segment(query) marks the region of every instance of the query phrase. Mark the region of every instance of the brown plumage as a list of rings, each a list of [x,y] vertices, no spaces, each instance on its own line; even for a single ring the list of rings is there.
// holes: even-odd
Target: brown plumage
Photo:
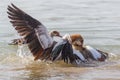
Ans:
[[[77,40],[80,40],[82,43],[84,41],[83,37],[79,34],[71,34],[70,37],[72,41],[73,42]]]
[[[90,59],[95,60],[94,56],[93,55],[86,47],[85,45],[84,47],[84,41],[83,37],[79,34],[73,34],[71,35],[70,35],[73,48],[76,50],[79,50],[85,58],[86,59]],[[96,59],[99,61],[105,61],[108,57],[108,53],[104,52],[100,50],[95,49],[97,50],[95,51],[97,51],[101,54],[101,58]]]
[[[59,54],[61,54],[60,58],[61,56],[62,57],[61,59],[65,61],[66,62],[68,62],[69,59],[70,61],[78,59],[75,57],[71,57],[74,55],[72,51],[72,47],[68,47],[68,45],[72,45],[67,42],[69,41],[63,40],[61,42],[57,42],[53,40],[54,35],[55,36],[57,36],[61,37],[60,33],[58,31],[54,31],[49,33],[44,25],[40,22],[23,11],[17,7],[13,4],[10,5],[12,6],[8,6],[8,12],[7,10],[8,15],[8,19],[9,17],[11,24],[12,22],[12,25],[19,34],[21,37],[22,35],[22,37],[25,42],[25,44],[27,44],[29,49],[33,55],[34,56],[34,60],[36,60],[41,59],[41,60],[45,59],[49,59],[54,57],[54,60],[59,57]],[[19,43],[18,41],[16,44]],[[68,55],[63,55],[66,54]],[[64,46],[64,50],[63,48]]]
[[[83,44],[84,40],[82,36],[79,34],[72,34],[71,36],[70,34],[71,41],[73,48],[77,49],[75,50],[80,50],[84,49]]]

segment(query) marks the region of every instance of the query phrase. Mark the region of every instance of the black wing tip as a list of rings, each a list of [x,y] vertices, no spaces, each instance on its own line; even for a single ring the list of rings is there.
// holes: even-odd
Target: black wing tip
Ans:
[[[8,4],[8,8],[7,8],[9,12],[10,7],[12,9],[19,9],[17,6],[12,3],[9,5]]]
[[[12,2],[10,6],[9,4],[7,8],[7,13],[10,13],[12,9],[13,11],[14,7],[11,5],[13,5]]]
[[[15,4],[11,3],[12,6]]]
[[[16,9],[18,9],[18,7],[13,4],[14,3],[10,3],[12,4],[10,5]]]
[[[12,6],[15,6],[12,2],[9,6],[8,4],[8,8]]]
[[[7,10],[8,18],[11,19],[12,19],[13,15],[15,17],[17,14],[18,16],[21,10],[18,8],[12,3],[10,4],[12,5],[8,5]]]
[[[16,6],[12,3],[9,3],[11,4],[7,6]]]

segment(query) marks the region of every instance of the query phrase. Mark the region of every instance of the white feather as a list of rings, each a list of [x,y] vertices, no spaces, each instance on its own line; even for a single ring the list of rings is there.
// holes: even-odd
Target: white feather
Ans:
[[[39,26],[39,27],[35,29],[36,34],[41,45],[43,49],[45,49],[51,47],[53,43],[53,39],[52,38],[48,33],[45,27],[41,26]]]
[[[75,54],[83,61],[85,61],[85,58],[80,51],[73,49],[73,54]]]
[[[69,34],[65,34],[62,38],[69,41],[71,43],[72,42],[71,38]]]
[[[57,41],[57,45],[56,43],[54,47],[53,50],[58,46],[66,43],[66,40],[65,42],[62,38],[58,43]]]
[[[98,60],[99,57],[100,59],[102,55],[100,54],[102,53],[100,53],[95,49],[89,46],[86,46],[86,49],[88,49],[96,60]]]

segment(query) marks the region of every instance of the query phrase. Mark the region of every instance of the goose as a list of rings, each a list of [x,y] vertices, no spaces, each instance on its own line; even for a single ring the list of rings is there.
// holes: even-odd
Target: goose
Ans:
[[[37,59],[45,60],[49,60],[53,61],[57,59],[59,55],[60,57],[61,55],[61,60],[64,60],[64,62],[68,63],[69,60],[70,62],[71,63],[76,60],[80,60],[77,55],[73,54],[73,52],[72,45],[69,43],[70,42],[64,39],[62,39],[58,42],[56,41],[52,38],[53,36],[52,32],[50,35],[49,32],[48,33],[47,28],[40,22],[36,19],[32,17],[17,7],[13,4],[10,5],[9,4],[7,10],[8,16],[8,17],[10,20],[10,22],[14,28],[22,38],[23,39],[24,39],[27,44],[28,47],[30,51],[34,57],[34,60],[39,60]]]
[[[92,63],[91,61],[103,62],[107,60],[110,54],[108,53],[97,49],[87,45],[84,45],[84,40],[82,36],[83,35],[77,34],[70,34],[72,35],[67,34],[63,36],[62,39],[66,40],[71,44],[74,56],[75,56],[78,58],[71,63],[77,66],[82,65],[84,63],[85,64],[89,62]],[[60,55],[59,58],[61,57]],[[68,62],[70,62],[69,60]]]
[[[84,45],[84,40],[82,36],[83,35],[77,34],[72,34],[71,36],[70,34],[71,42],[73,49],[77,50],[79,53],[80,55],[80,52],[83,56],[85,61],[85,58],[88,62],[90,58],[91,59],[97,61],[105,61],[108,57],[108,53],[102,51],[94,48],[90,46],[86,45]]]

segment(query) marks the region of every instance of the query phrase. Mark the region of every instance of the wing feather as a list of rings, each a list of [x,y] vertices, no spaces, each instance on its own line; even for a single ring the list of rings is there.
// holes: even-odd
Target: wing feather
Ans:
[[[12,4],[10,5],[9,5],[7,9],[8,9],[7,14],[8,12],[8,17],[10,20],[10,21],[15,29],[19,34],[21,36],[25,39],[26,43],[28,43],[28,46],[31,52],[35,57],[40,58],[40,54],[41,55],[43,50],[51,46],[53,42],[53,41],[49,34],[48,33],[48,32],[45,26],[42,25],[41,22],[40,22],[29,15],[17,7],[13,4]],[[36,32],[37,29],[38,29],[40,30]],[[44,39],[41,38],[45,37],[44,38]],[[38,34],[40,35],[37,35]]]

